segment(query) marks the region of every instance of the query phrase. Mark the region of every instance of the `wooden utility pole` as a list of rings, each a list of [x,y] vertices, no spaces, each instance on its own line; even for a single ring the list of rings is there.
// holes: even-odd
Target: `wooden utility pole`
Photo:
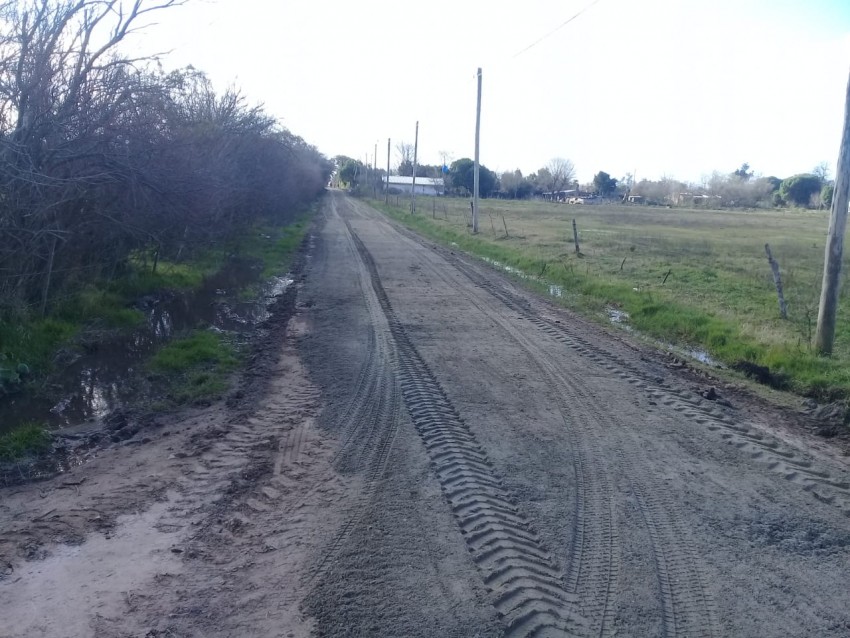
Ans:
[[[819,308],[815,344],[816,351],[822,355],[830,355],[833,349],[844,238],[850,201],[850,79],[848,79],[843,130],[838,160],[829,227],[827,236],[822,287]]]
[[[479,66],[477,70],[477,97],[474,156],[474,181],[473,196],[472,219],[472,233],[478,233],[479,194],[480,176],[480,167],[479,163],[480,157],[479,153],[480,145],[480,122],[481,104],[482,82],[482,70]]]
[[[390,168],[391,138],[388,138],[387,149],[387,172],[386,177],[385,200],[385,204],[388,205],[389,203],[389,184]]]
[[[374,146],[373,161],[373,198],[377,199],[378,176],[377,169],[377,140]]]
[[[415,197],[416,175],[417,162],[418,144],[418,133],[419,121],[416,122],[415,137],[414,149],[413,168],[412,186],[411,197],[411,213],[415,213]]]

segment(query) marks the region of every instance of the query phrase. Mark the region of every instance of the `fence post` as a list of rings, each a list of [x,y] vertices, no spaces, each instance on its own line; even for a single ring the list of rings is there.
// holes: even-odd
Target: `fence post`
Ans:
[[[787,319],[787,307],[783,292],[779,266],[775,259],[773,258],[769,244],[765,243],[765,251],[772,271],[774,283],[777,291],[780,314],[783,319]]]
[[[573,218],[572,223],[575,247],[575,251],[577,254],[580,253],[580,249],[578,236],[577,229],[576,220]]]

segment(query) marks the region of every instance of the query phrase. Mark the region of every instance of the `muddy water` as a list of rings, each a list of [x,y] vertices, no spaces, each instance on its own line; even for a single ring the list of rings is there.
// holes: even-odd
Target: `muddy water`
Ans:
[[[238,297],[238,291],[260,282],[262,266],[243,260],[229,262],[217,275],[208,279],[200,290],[187,292],[168,292],[139,299],[134,306],[146,314],[145,324],[128,335],[104,334],[84,339],[84,343],[60,353],[56,360],[57,371],[36,396],[10,395],[0,398],[0,432],[6,431],[19,424],[30,421],[45,422],[52,428],[72,428],[95,423],[140,394],[150,390],[152,382],[139,373],[145,361],[157,347],[183,331],[198,328],[207,328],[227,333],[237,340],[268,317],[268,307],[275,298],[283,293],[292,282],[290,277],[275,277],[262,283],[256,299],[243,300]]]

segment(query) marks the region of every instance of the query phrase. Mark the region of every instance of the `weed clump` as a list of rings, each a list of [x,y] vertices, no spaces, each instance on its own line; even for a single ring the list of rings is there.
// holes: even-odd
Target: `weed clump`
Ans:
[[[42,424],[26,423],[7,433],[0,435],[0,461],[10,462],[33,456],[37,456],[50,450],[52,437]]]
[[[149,365],[150,369],[171,379],[168,397],[172,404],[177,405],[196,402],[220,395],[227,389],[226,376],[238,363],[235,348],[220,335],[210,331],[195,331],[187,336],[173,341],[165,346],[151,358]]]

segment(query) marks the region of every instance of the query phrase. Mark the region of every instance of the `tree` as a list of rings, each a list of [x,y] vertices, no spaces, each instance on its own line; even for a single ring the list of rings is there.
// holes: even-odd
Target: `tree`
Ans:
[[[552,158],[545,168],[548,172],[550,179],[548,186],[550,192],[555,192],[564,189],[574,181],[575,177],[575,166],[569,159],[559,158]]]
[[[512,199],[524,199],[530,196],[534,189],[534,185],[529,179],[525,178],[520,170],[516,169],[515,171],[506,171],[499,177],[500,191]]]
[[[823,207],[827,208],[831,208],[834,192],[834,184],[827,184],[822,187],[820,198],[821,196],[821,202]]]
[[[642,180],[635,184],[632,194],[644,197],[647,203],[653,204],[676,203],[678,194],[684,192],[688,191],[688,185],[680,181],[665,176],[660,180],[655,181],[647,180]]]
[[[608,173],[601,171],[594,176],[593,183],[593,188],[596,193],[602,196],[608,195],[614,192],[617,186],[617,179],[612,179]]]
[[[399,158],[398,173],[401,176],[413,176],[413,164],[414,146],[403,141],[401,141],[396,144],[396,152]]]
[[[361,180],[365,177],[365,167],[363,163],[357,160],[347,158],[344,164],[339,169],[339,177],[341,181],[352,188],[356,187]]]
[[[786,179],[781,183],[779,191],[780,196],[786,203],[802,207],[808,207],[811,203],[812,197],[820,192],[822,186],[820,178],[813,174],[799,174]]]
[[[165,74],[143,59],[121,56],[118,45],[155,11],[182,4],[176,0],[0,0],[0,272],[0,314],[10,308],[40,308],[43,314],[55,289],[65,295],[89,281],[110,277],[128,266],[129,255],[151,253],[177,261],[196,249],[222,239],[261,217],[284,217],[323,191],[333,167],[317,150],[287,130],[233,88],[218,95],[204,74],[191,67]]]
[[[459,191],[465,191],[466,194],[471,194],[474,188],[474,160],[467,158],[463,158],[453,162],[450,167],[449,177],[453,188]],[[498,181],[496,174],[488,169],[483,165],[479,165],[479,192],[482,197],[489,197],[496,188]]]
[[[736,177],[743,181],[747,181],[751,179],[754,173],[750,169],[750,165],[746,162],[741,165],[739,169],[735,170],[732,174],[733,177]]]
[[[547,168],[544,167],[529,176],[529,180],[534,184],[534,190],[535,194],[540,195],[546,192],[551,192],[552,182],[552,176]]]
[[[778,191],[781,185],[782,181],[781,179],[775,176],[769,176],[767,177],[761,178],[768,184],[771,192]]]
[[[812,171],[812,174],[816,176],[819,179],[821,184],[824,185],[829,181],[830,173],[830,169],[828,163],[824,161],[819,163]]]

